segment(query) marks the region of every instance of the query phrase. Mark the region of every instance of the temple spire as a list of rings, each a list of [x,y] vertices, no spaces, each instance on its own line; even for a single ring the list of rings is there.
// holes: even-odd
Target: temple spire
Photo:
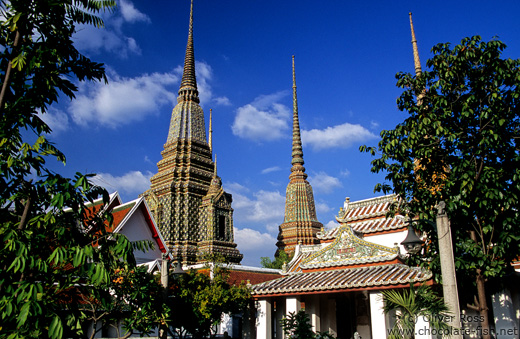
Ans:
[[[279,230],[277,246],[277,256],[281,250],[287,253],[293,253],[298,244],[309,245],[318,243],[317,234],[323,226],[317,219],[313,193],[311,185],[307,180],[307,175],[305,172],[299,122],[294,56],[292,56],[293,88],[293,127],[291,171],[286,191],[285,211],[284,222],[279,226]]]
[[[292,57],[293,87],[293,126],[292,149],[292,161],[291,176],[296,173],[297,173],[307,179],[307,174],[303,173],[305,172],[303,156],[301,137],[299,122],[297,95],[296,79],[295,72],[295,67],[294,54]]]
[[[190,100],[200,103],[199,102],[195,71],[194,45],[193,42],[193,0],[191,0],[190,14],[189,31],[185,57],[184,63],[183,74],[179,91],[178,102]]]
[[[208,142],[210,150],[211,152],[212,150],[212,131],[213,133],[212,126],[212,109],[210,109],[209,122],[209,129],[208,133],[209,135]]]
[[[413,13],[409,12],[411,31],[413,51],[415,70],[416,77],[422,74],[421,62],[420,61],[417,43],[412,18],[412,14]]]

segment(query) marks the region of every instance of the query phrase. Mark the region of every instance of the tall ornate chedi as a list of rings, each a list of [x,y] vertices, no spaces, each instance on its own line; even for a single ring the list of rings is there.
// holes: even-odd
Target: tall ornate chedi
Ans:
[[[158,171],[151,179],[151,188],[142,194],[145,198],[170,249],[175,258],[185,264],[192,264],[211,260],[214,255],[222,256],[227,262],[240,263],[242,256],[234,244],[233,229],[233,210],[231,206],[232,197],[222,189],[221,181],[216,172],[216,164],[212,160],[212,149],[206,138],[204,114],[199,101],[196,79],[193,38],[193,0],[191,1],[188,41],[185,56],[183,74],[177,100],[177,105],[173,108],[168,136],[162,152],[162,159],[157,163]]]
[[[291,173],[289,177],[290,181],[286,190],[285,216],[284,221],[279,227],[279,232],[277,245],[278,251],[282,250],[289,254],[293,253],[297,244],[309,245],[319,243],[315,233],[320,232],[323,226],[317,219],[312,187],[307,180],[304,164],[298,112],[296,84],[294,60],[294,55],[292,59],[293,83],[293,125]]]

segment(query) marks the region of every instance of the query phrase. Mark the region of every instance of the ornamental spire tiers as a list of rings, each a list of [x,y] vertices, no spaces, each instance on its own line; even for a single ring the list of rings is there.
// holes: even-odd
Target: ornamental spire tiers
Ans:
[[[184,62],[184,68],[177,103],[172,112],[167,140],[161,153],[162,159],[157,163],[158,171],[151,179],[151,187],[143,194],[175,260],[187,264],[201,263],[214,255],[222,256],[229,263],[240,263],[242,256],[234,244],[232,196],[222,189],[221,181],[216,172],[216,163],[212,159],[211,136],[211,126],[209,131],[210,141],[206,140],[204,113],[199,102],[195,71],[193,33],[193,0],[190,7],[190,16],[188,40]]]
[[[301,137],[299,122],[298,110],[297,97],[297,92],[295,70],[294,56],[292,56],[293,87],[293,125],[292,148],[292,160],[291,162],[292,166],[291,171],[293,176],[299,176],[306,180],[307,176],[305,172],[303,156]]]
[[[192,0],[190,8],[190,18],[188,38],[184,63],[183,74],[179,91],[178,102],[189,100],[199,103],[198,93],[196,80],[195,69],[194,49],[193,38],[193,0]]]
[[[312,187],[307,180],[307,175],[305,172],[299,120],[297,97],[295,69],[293,55],[292,59],[293,81],[293,126],[291,172],[289,176],[289,183],[286,190],[285,214],[284,221],[279,227],[279,232],[277,245],[278,249],[277,252],[284,251],[289,254],[294,253],[295,249],[298,244],[306,245],[317,244],[318,240],[316,234],[321,231],[323,226],[317,219]]]

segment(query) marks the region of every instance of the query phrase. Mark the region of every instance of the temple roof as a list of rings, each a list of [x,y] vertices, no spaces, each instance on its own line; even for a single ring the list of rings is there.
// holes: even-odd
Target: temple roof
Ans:
[[[304,270],[309,269],[334,267],[383,262],[390,261],[398,258],[399,252],[397,247],[393,248],[372,243],[362,239],[354,233],[349,225],[344,225],[339,228],[338,235],[331,244],[315,252],[311,255],[301,261],[300,268]]]
[[[252,286],[253,296],[259,296],[283,294],[298,294],[312,292],[338,292],[351,289],[356,289],[360,288],[367,289],[380,289],[386,286],[405,285],[412,283],[421,283],[430,280],[432,276],[431,272],[421,268],[415,267],[410,267],[403,264],[389,264],[385,265],[369,266],[345,269],[294,273],[275,280],[273,280]]]

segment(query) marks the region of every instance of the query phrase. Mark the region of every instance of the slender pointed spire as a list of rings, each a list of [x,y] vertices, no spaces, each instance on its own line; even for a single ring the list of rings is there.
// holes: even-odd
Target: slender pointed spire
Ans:
[[[184,63],[183,74],[180,87],[179,92],[178,102],[185,101],[190,99],[198,103],[200,102],[198,97],[198,93],[195,72],[194,44],[193,43],[193,0],[191,0],[190,14],[189,31],[185,57]]]
[[[208,133],[209,135],[208,142],[210,150],[211,152],[212,150],[212,131],[213,133],[212,126],[212,109],[210,109],[209,122],[209,129]]]
[[[217,177],[217,154],[215,154],[214,167],[214,177]]]
[[[292,175],[296,172],[303,176],[304,179],[307,178],[307,174],[305,174],[302,146],[299,122],[298,110],[297,95],[296,79],[295,72],[295,67],[294,54],[292,57],[293,84],[293,127],[292,150],[292,162],[291,160],[292,167],[291,169]]]
[[[412,14],[413,13],[409,12],[411,31],[413,51],[415,70],[416,76],[418,76],[422,74],[421,62],[420,61],[417,43],[412,18]]]

